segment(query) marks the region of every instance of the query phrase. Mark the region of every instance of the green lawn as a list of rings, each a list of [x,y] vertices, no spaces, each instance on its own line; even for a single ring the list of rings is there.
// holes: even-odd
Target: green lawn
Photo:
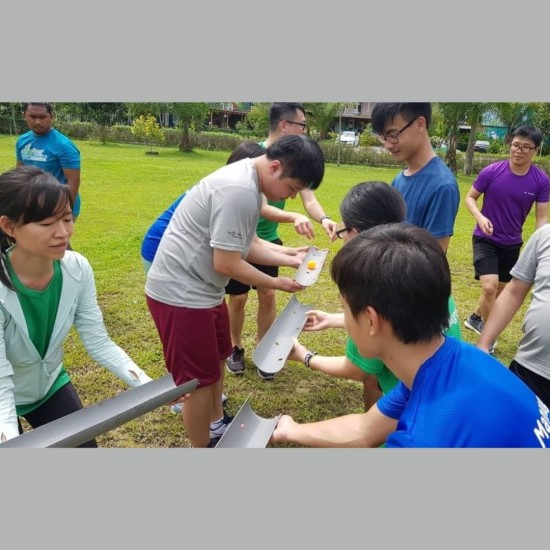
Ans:
[[[161,346],[145,302],[144,291],[145,278],[139,252],[142,237],[154,219],[178,196],[200,178],[224,164],[230,153],[199,151],[183,154],[174,149],[160,148],[158,157],[145,155],[148,147],[76,141],[82,155],[81,197],[82,208],[72,241],[73,248],[89,258],[95,272],[99,299],[110,334],[146,372],[155,378],[165,374]],[[299,421],[317,420],[362,410],[362,386],[354,382],[339,380],[308,370],[302,365],[291,362],[269,383],[258,378],[251,361],[255,340],[256,293],[250,292],[244,335],[248,371],[241,377],[225,376],[229,411],[234,414],[249,394],[251,406],[259,415],[270,418],[281,413],[290,413]],[[180,419],[165,406],[98,438],[100,446],[108,447],[173,447],[190,445]],[[471,261],[471,234],[474,221],[461,203],[448,255],[453,277],[453,292],[462,321],[477,304],[479,287],[473,276]],[[85,405],[109,398],[126,389],[124,384],[89,358],[75,332],[66,343],[65,364]],[[339,203],[349,188],[362,181],[374,180],[391,181],[398,170],[379,168],[327,164],[324,181],[316,194],[328,214],[337,220]],[[308,244],[330,249],[325,267],[317,283],[299,293],[300,303],[333,312],[339,308],[335,287],[330,280],[328,266],[341,241],[330,244],[319,225],[315,223],[316,239]],[[324,355],[343,355],[345,336],[343,331],[333,330],[320,334],[302,333],[300,339],[304,344]],[[520,336],[524,307],[499,340],[496,357],[507,365],[514,355]],[[0,136],[0,170],[5,171],[15,165],[14,136]],[[306,244],[288,224],[281,226],[280,234],[286,245],[295,246]],[[474,178],[459,176],[460,191],[463,199]],[[530,214],[524,230],[525,242],[534,229],[534,213]],[[280,292],[278,296],[278,311],[285,307],[290,295]],[[301,200],[287,202],[287,209],[303,212]],[[463,328],[463,338],[475,343],[475,334]],[[291,269],[282,272],[291,275]]]

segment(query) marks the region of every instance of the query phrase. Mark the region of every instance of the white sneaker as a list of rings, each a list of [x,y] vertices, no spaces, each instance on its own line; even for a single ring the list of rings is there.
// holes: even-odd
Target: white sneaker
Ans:
[[[181,414],[183,410],[183,403],[178,403],[176,404],[171,406],[170,408],[173,413],[177,414]],[[221,401],[223,405],[224,404],[225,404],[227,400],[227,395],[222,393]]]

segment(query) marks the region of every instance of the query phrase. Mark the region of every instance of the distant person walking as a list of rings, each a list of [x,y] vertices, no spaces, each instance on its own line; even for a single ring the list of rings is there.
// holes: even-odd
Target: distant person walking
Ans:
[[[518,259],[523,242],[522,232],[525,221],[533,205],[535,204],[536,230],[548,222],[548,210],[550,187],[548,175],[542,170],[533,164],[533,159],[542,140],[542,133],[532,126],[524,125],[512,132],[509,159],[493,163],[481,170],[465,198],[466,207],[477,222],[472,235],[474,276],[481,284],[481,292],[476,310],[463,322],[466,327],[480,334],[498,296],[512,277],[510,271]],[[483,204],[480,211],[476,202],[483,194]],[[489,353],[494,353],[494,343],[489,349]]]

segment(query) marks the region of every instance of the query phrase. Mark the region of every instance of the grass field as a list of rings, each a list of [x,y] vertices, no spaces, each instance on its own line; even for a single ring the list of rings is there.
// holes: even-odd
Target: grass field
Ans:
[[[203,176],[224,164],[230,152],[196,151],[184,154],[174,149],[160,148],[158,157],[146,155],[147,147],[76,141],[82,155],[81,193],[82,208],[71,243],[73,248],[86,256],[94,268],[99,300],[109,334],[153,379],[166,374],[160,343],[145,302],[144,287],[145,279],[139,252],[142,238],[151,223],[178,196]],[[303,365],[290,361],[271,383],[260,380],[251,362],[255,341],[256,293],[250,292],[244,334],[247,369],[242,377],[226,376],[225,385],[230,413],[234,414],[249,394],[252,407],[259,415],[270,418],[281,413],[291,413],[298,421],[311,421],[362,410],[362,386],[355,382],[335,379],[306,369]],[[180,417],[171,413],[168,407],[163,407],[97,438],[101,447],[180,447],[189,445]],[[459,175],[461,203],[448,255],[453,277],[453,291],[461,321],[476,307],[480,286],[473,278],[471,259],[471,236],[473,221],[462,202],[474,178]],[[109,398],[126,389],[125,385],[107,370],[94,363],[85,351],[76,333],[72,333],[66,343],[65,365],[85,405]],[[350,187],[362,181],[375,180],[391,182],[398,170],[392,169],[327,164],[325,178],[316,195],[328,214],[339,219],[339,203]],[[330,280],[328,266],[343,241],[330,243],[319,226],[315,223],[316,237],[307,243],[288,224],[280,226],[280,236],[289,247],[310,244],[330,250],[327,261],[317,283],[296,295],[301,303],[328,311],[339,310],[335,287]],[[333,330],[319,334],[301,333],[301,342],[324,355],[342,355],[345,344],[345,331]],[[507,365],[514,355],[520,338],[525,305],[499,339],[496,357]],[[2,172],[15,165],[14,136],[0,136],[0,168]],[[534,230],[534,215],[532,211],[524,227],[524,242]],[[287,209],[304,212],[301,200],[287,201]],[[276,301],[279,312],[286,304],[290,295],[280,292]],[[463,328],[463,339],[475,343],[475,334]],[[284,268],[281,272],[291,276],[292,270]]]

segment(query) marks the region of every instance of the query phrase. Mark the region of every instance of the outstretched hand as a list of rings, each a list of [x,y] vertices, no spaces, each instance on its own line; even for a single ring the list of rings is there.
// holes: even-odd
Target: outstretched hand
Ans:
[[[303,328],[304,331],[319,331],[331,328],[336,328],[340,326],[340,322],[338,322],[340,318],[340,314],[330,314],[320,310],[311,310],[306,313],[308,316],[305,324]]]
[[[282,415],[270,439],[270,443],[288,442],[289,432],[296,423],[291,416],[287,415]]]
[[[300,214],[296,214],[296,219],[295,217],[294,225],[296,232],[300,235],[304,236],[308,239],[313,239],[315,235],[313,225],[307,216]]]
[[[293,346],[289,354],[288,359],[299,362],[304,362],[305,356],[308,352],[308,349],[299,342],[297,338],[293,338]]]
[[[286,292],[293,293],[297,292],[305,287],[292,279],[285,277],[277,277],[276,280],[278,290],[282,290]]]
[[[336,237],[336,232],[338,228],[338,222],[336,222],[328,218],[325,218],[322,223],[322,226],[325,231],[325,232],[331,241],[332,242],[336,240],[337,236]]]

